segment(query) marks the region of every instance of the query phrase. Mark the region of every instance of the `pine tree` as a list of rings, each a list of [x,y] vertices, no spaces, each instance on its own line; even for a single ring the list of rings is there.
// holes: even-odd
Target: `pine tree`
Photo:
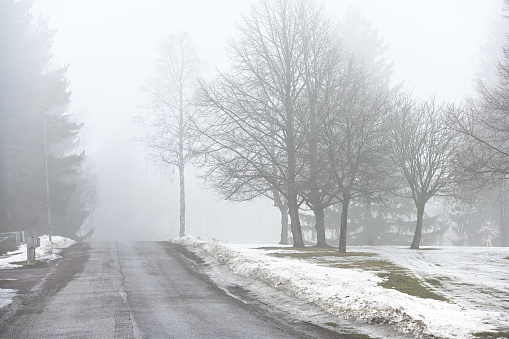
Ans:
[[[4,231],[23,230],[33,230],[39,234],[49,232],[49,227],[47,211],[48,203],[54,213],[55,221],[55,229],[67,229],[69,237],[76,238],[77,227],[66,228],[78,222],[87,209],[83,200],[75,208],[80,212],[68,210],[68,205],[76,191],[77,185],[84,180],[79,171],[84,159],[84,154],[77,152],[78,142],[78,134],[83,124],[76,123],[67,112],[70,99],[69,83],[66,77],[67,67],[51,68],[51,49],[54,32],[48,28],[47,21],[40,19],[35,22],[30,13],[31,2],[9,0],[0,2],[0,229]],[[46,150],[47,154],[48,184],[46,186]],[[47,187],[51,198],[47,201]]]

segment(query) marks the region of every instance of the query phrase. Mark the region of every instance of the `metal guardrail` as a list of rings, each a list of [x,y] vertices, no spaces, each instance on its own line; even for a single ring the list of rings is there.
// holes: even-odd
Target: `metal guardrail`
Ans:
[[[26,242],[26,238],[27,232],[23,231],[20,231],[16,232],[6,232],[0,233],[0,253],[4,253],[7,251],[11,250],[15,250],[17,246],[21,244]]]
[[[20,233],[18,232],[6,232],[4,233],[0,233],[0,242],[10,239],[10,238],[17,237],[17,233]]]
[[[15,248],[21,244],[26,242],[27,246],[27,264],[29,264],[33,261],[35,261],[35,249],[40,246],[40,238],[32,235],[28,236],[26,231],[20,231],[18,232],[8,232],[0,233],[0,250],[3,249],[0,253],[4,253],[10,250],[15,250]]]

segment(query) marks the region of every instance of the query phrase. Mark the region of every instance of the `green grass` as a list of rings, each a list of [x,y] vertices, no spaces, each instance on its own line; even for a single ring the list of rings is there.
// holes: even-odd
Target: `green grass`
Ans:
[[[267,250],[276,250],[290,252],[296,252],[294,251],[301,252],[318,252],[337,253],[339,249],[332,247],[328,247],[324,248],[313,246],[306,247],[302,248],[284,247],[281,247],[273,246],[271,247],[259,247],[256,249]]]
[[[474,339],[475,338],[482,339],[492,339],[505,338],[509,338],[509,332],[505,331],[506,332],[478,332],[473,334]]]
[[[342,261],[330,262],[329,266],[338,268],[359,269],[367,271],[376,272],[392,272],[401,273],[406,272],[404,269],[388,261],[383,260],[371,259],[356,259],[358,260],[346,261]]]
[[[438,288],[442,287],[442,282],[440,280],[436,279],[425,279],[425,282],[430,285],[436,288]]]
[[[442,301],[449,301],[446,298],[434,292],[430,289],[422,285],[420,280],[410,275],[406,274],[382,273],[377,275],[387,280],[381,283],[382,287],[390,289],[395,289],[403,293],[414,296],[424,299],[432,299]]]
[[[509,260],[509,257],[507,257],[503,259]]]
[[[370,257],[375,256],[375,254],[366,252],[355,252],[339,253],[336,251],[322,251],[316,252],[316,249],[315,252],[308,251],[304,251],[284,253],[273,253],[270,255],[277,257],[283,258],[287,257],[296,258],[304,258],[302,259],[308,258],[331,257]]]
[[[359,269],[365,271],[373,272],[385,280],[379,285],[388,289],[394,289],[400,292],[410,295],[425,299],[431,299],[443,301],[449,301],[446,298],[434,292],[431,287],[441,288],[441,282],[436,279],[429,279],[424,282],[418,279],[408,270],[398,266],[388,261],[376,259],[377,254],[366,252],[358,252],[338,253],[336,248],[314,248],[310,247],[301,249],[274,247],[259,248],[267,250],[278,250],[278,253],[271,253],[270,255],[281,258],[310,259],[314,259],[317,263],[321,265],[343,269]]]

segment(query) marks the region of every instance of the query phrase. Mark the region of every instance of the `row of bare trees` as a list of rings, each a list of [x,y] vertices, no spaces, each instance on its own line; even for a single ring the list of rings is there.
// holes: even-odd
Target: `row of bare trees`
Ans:
[[[149,127],[145,140],[155,160],[178,166],[181,180],[181,207],[185,206],[183,182],[185,161],[198,153],[207,183],[229,200],[244,201],[268,196],[280,210],[282,217],[282,242],[286,243],[288,214],[294,247],[303,247],[304,243],[298,211],[305,206],[313,211],[316,220],[317,246],[326,246],[324,218],[324,209],[335,204],[341,204],[342,209],[339,239],[339,252],[346,252],[347,227],[349,207],[353,200],[381,201],[391,194],[413,198],[417,212],[417,223],[411,248],[419,249],[425,205],[433,197],[454,195],[467,175],[475,172],[465,166],[463,160],[485,142],[469,133],[472,127],[460,124],[468,109],[438,102],[435,98],[420,102],[396,88],[389,88],[387,78],[381,77],[379,60],[369,59],[347,47],[342,40],[342,32],[327,14],[324,7],[307,0],[261,0],[253,5],[238,27],[239,37],[231,42],[228,49],[231,65],[228,71],[218,71],[215,79],[196,82],[197,58],[187,37],[182,35],[171,43],[156,81],[152,81],[146,90],[150,95],[155,118],[144,123]],[[183,213],[181,209],[181,236],[185,233]]]
[[[405,95],[396,95],[378,78],[360,56],[342,46],[340,33],[323,8],[310,1],[260,1],[243,20],[239,40],[232,42],[229,49],[232,65],[230,72],[221,72],[214,81],[202,81],[199,90],[199,105],[202,111],[200,131],[207,149],[207,179],[228,199],[249,200],[262,195],[283,198],[287,204],[294,247],[304,247],[298,211],[304,203],[313,211],[316,219],[317,246],[325,246],[324,209],[333,204],[342,204],[342,213],[339,239],[339,252],[346,252],[348,209],[353,199],[377,199],[385,191],[408,195],[414,199],[418,212],[418,221],[412,248],[419,248],[424,206],[430,198],[446,191],[453,172],[451,165],[456,135],[440,122],[444,109],[433,101],[418,104]],[[401,185],[401,177],[407,180],[405,187]]]

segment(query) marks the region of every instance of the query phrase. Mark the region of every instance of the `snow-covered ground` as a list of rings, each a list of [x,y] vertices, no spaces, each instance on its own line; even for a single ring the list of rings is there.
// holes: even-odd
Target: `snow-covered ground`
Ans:
[[[52,236],[52,240],[50,243],[48,235],[39,236],[40,240],[40,246],[35,249],[36,261],[49,261],[61,258],[58,254],[65,248],[66,248],[77,242],[70,239],[58,236]],[[16,251],[9,252],[4,255],[0,256],[0,270],[12,268],[21,267],[21,265],[16,263],[26,262],[27,258],[27,244],[21,244]]]
[[[77,242],[70,239],[58,236],[52,236],[52,240],[50,243],[48,235],[39,236],[40,240],[40,247],[37,247],[35,251],[35,259],[38,261],[49,261],[61,258],[58,254],[65,248],[66,248]],[[19,263],[27,261],[27,244],[23,244],[19,246],[17,250],[9,252],[4,255],[0,256],[0,270],[16,268],[23,266]],[[8,289],[0,289],[0,309],[9,305],[16,294],[16,290]]]
[[[259,245],[234,245],[215,240],[207,240],[185,237],[171,241],[185,245],[213,266],[221,266],[238,276],[254,279],[272,288],[284,292],[291,297],[317,306],[331,316],[358,322],[384,324],[397,331],[417,337],[466,338],[472,337],[472,333],[488,331],[509,331],[509,248],[434,247],[416,251],[401,247],[350,247],[349,252],[365,252],[374,254],[369,257],[308,256],[304,258],[274,255],[294,252],[290,247],[269,248]],[[384,279],[373,270],[356,268],[355,261],[373,260],[392,263],[414,276],[425,286],[447,299],[447,301],[420,298],[380,286]],[[229,284],[237,284],[224,279],[220,282],[227,291]],[[374,337],[394,337],[377,330],[378,335],[369,334]],[[220,275],[212,274],[215,280],[221,280]]]

